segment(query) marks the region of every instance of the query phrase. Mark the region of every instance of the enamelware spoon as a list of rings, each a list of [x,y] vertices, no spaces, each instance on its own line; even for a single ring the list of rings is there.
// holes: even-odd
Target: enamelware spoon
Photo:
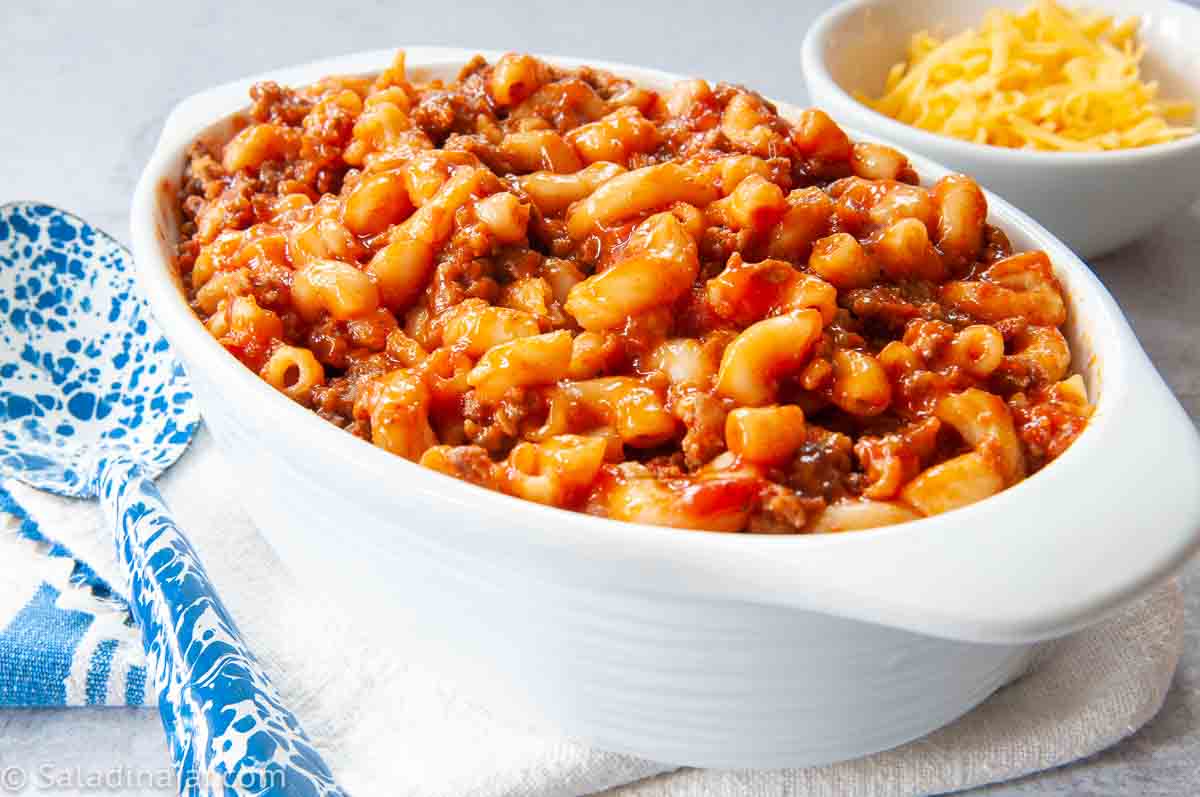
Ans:
[[[343,794],[291,711],[287,710],[217,595],[195,551],[173,520],[152,480],[182,455],[199,423],[188,382],[134,288],[131,256],[117,242],[66,212],[41,204],[17,203],[0,207],[0,474],[61,495],[100,500],[115,531],[118,558],[127,576],[130,607],[139,624],[182,794],[194,797],[229,794],[330,796]]]

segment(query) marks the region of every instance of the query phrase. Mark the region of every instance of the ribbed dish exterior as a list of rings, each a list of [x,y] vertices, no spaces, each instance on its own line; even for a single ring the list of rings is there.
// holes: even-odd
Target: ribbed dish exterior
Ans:
[[[464,693],[495,706],[512,721],[575,737],[600,748],[672,764],[709,767],[775,767],[814,765],[865,755],[914,739],[957,718],[1022,672],[1030,646],[974,644],[947,640],[834,616],[742,602],[683,598],[664,594],[609,589],[587,572],[551,572],[498,550],[466,547],[467,533],[478,544],[471,517],[406,495],[403,485],[380,486],[377,502],[345,500],[317,461],[298,460],[259,444],[253,431],[240,424],[235,408],[221,413],[220,390],[202,377],[193,378],[212,429],[234,471],[255,475],[242,500],[254,521],[301,583],[329,593],[351,616],[386,619],[423,640],[413,656],[431,656]]]

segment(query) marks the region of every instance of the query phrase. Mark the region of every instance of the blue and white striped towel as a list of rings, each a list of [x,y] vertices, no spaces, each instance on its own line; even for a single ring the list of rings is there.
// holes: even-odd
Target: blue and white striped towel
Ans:
[[[87,563],[75,557],[71,550],[47,533],[20,507],[9,490],[0,485],[0,707],[111,705],[141,706],[146,703],[146,671],[140,636],[123,598]]]

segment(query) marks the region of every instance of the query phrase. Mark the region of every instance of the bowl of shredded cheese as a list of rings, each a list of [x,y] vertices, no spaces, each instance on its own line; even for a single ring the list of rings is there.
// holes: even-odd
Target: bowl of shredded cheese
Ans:
[[[1200,148],[1196,104],[1200,96],[1200,10],[1172,0],[1080,0],[1081,5],[1053,0],[852,0],[829,11],[808,31],[802,50],[803,71],[813,101],[843,123],[938,160],[973,176],[1038,219],[1085,257],[1103,254],[1146,234],[1158,222],[1200,196]]]

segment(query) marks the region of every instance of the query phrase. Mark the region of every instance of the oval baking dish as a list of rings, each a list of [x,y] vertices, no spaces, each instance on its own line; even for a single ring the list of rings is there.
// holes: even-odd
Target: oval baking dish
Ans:
[[[1069,297],[1068,338],[1097,410],[1088,427],[1062,456],[1039,473],[992,498],[943,515],[878,530],[828,535],[726,535],[621,523],[545,507],[469,485],[384,452],[320,420],[244,368],[211,337],[187,306],[173,265],[178,231],[174,198],[188,146],[199,136],[227,136],[253,82],[306,83],[329,74],[370,73],[389,63],[391,53],[378,51],[323,61],[227,84],[185,100],[171,114],[132,201],[132,237],[141,283],[160,324],[188,369],[206,418],[231,467],[245,476],[244,506],[290,568],[306,582],[380,625],[412,619],[455,651],[464,678],[486,678],[502,686],[532,717],[598,747],[682,765],[764,767],[818,764],[884,750],[950,722],[1023,671],[1033,643],[1091,624],[1174,571],[1196,547],[1200,528],[1200,439],[1193,424],[1152,366],[1110,295],[1080,260],[1034,221],[990,194],[990,221],[1006,231],[1017,249],[1045,249]],[[409,47],[408,66],[418,76],[451,78],[474,51]],[[588,62],[659,89],[677,77],[629,66]],[[947,171],[915,155],[911,161],[927,184]],[[564,67],[583,62],[546,56]]]

